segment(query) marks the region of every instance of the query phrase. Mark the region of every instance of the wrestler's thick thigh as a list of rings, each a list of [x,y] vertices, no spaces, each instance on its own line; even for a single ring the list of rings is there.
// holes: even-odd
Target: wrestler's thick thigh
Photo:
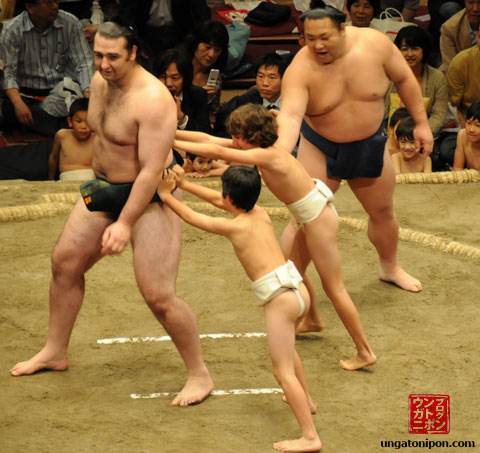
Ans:
[[[72,271],[85,272],[97,261],[101,258],[101,239],[106,228],[112,221],[104,212],[92,212],[87,209],[82,198],[75,205],[54,248],[52,255],[52,263],[54,267],[60,263],[64,266],[70,265]]]
[[[369,215],[373,218],[378,215],[384,215],[387,211],[393,215],[393,194],[395,186],[395,175],[391,158],[387,150],[384,151],[384,165],[380,177],[376,178],[357,178],[347,181],[355,195]]]
[[[339,178],[329,178],[327,174],[326,161],[325,155],[315,146],[302,136],[301,137],[298,150],[297,159],[304,167],[308,172],[312,178],[321,179],[334,193],[338,188],[341,181]]]
[[[179,218],[165,205],[158,203],[152,203],[137,221],[133,230],[132,239],[134,267],[137,283],[142,294],[147,302],[155,302],[167,299],[175,295],[175,285],[178,271],[181,243],[181,228]]]

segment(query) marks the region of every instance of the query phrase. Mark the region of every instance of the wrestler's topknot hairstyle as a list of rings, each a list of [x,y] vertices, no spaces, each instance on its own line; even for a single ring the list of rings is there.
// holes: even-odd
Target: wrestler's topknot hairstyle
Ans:
[[[329,18],[336,24],[338,29],[340,29],[342,23],[346,22],[346,15],[342,12],[336,8],[329,5],[325,5],[323,1],[311,1],[311,8],[303,13],[300,17],[301,22],[304,23],[306,19],[313,20],[320,20],[325,18]]]
[[[414,140],[414,132],[416,124],[413,118],[411,117],[407,117],[399,122],[399,123],[396,130],[396,135],[399,140],[402,138],[412,141]]]
[[[74,114],[80,111],[88,111],[89,99],[87,98],[79,98],[74,101],[71,105],[69,111],[69,117],[73,119]]]
[[[480,101],[476,101],[467,109],[466,118],[466,120],[475,120],[480,121]]]
[[[140,41],[137,34],[132,27],[125,22],[120,16],[116,16],[112,21],[105,22],[99,26],[97,32],[104,37],[108,39],[114,39],[123,37],[127,40],[126,48],[130,53],[133,49],[133,45],[137,47],[137,56],[140,52]]]
[[[222,194],[225,199],[228,195],[231,198],[233,205],[239,209],[242,209],[248,212],[254,207],[258,199],[261,189],[261,177],[256,167],[252,167],[238,165],[234,166],[230,166],[221,176],[222,186]]]
[[[277,133],[278,129],[276,120],[265,107],[259,104],[253,104],[249,103],[238,108],[231,113],[226,122],[226,130],[232,136],[241,137],[246,141],[251,144],[262,148],[266,148],[274,144],[278,137]]]

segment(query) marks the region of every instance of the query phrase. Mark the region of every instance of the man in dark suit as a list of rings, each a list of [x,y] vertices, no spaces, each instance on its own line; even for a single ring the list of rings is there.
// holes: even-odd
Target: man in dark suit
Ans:
[[[145,53],[151,57],[157,55],[164,50],[174,47],[183,41],[184,37],[192,30],[195,24],[210,19],[211,13],[209,8],[204,0],[119,0],[119,14],[123,20],[134,28],[141,38]]]
[[[168,49],[160,54],[156,60],[154,67],[154,74],[165,84],[172,94],[177,105],[177,120],[179,129],[206,132],[211,132],[209,117],[209,110],[207,102],[207,92],[200,87],[192,85],[193,73],[192,63],[188,57],[178,49]]]
[[[260,58],[256,66],[256,85],[244,94],[235,97],[223,105],[217,115],[214,130],[215,135],[224,137],[228,137],[225,127],[225,123],[228,117],[236,108],[249,103],[260,104],[269,109],[274,109],[279,110],[281,106],[281,82],[287,63],[285,59],[276,53],[269,53]]]

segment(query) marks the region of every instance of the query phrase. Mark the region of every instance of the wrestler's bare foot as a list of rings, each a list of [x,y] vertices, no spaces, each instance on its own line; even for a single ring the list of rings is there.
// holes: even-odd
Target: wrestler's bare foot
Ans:
[[[377,359],[374,353],[372,352],[365,354],[360,354],[348,360],[340,360],[339,365],[342,368],[349,371],[357,370],[365,367],[373,365]]]
[[[68,358],[64,356],[60,357],[55,357],[49,352],[47,348],[44,348],[37,354],[27,361],[17,363],[10,371],[11,375],[16,377],[24,375],[30,375],[40,370],[45,369],[56,371],[62,371],[68,368]]]
[[[316,406],[313,402],[309,394],[308,398],[308,402],[310,411],[312,414],[316,414],[317,408],[316,410]],[[283,401],[288,404],[288,401],[285,395],[282,398]]]
[[[207,371],[207,375],[197,376],[190,376],[181,391],[173,400],[171,404],[175,406],[182,406],[182,407],[201,402],[208,396],[213,389],[214,385]]]
[[[318,437],[312,440],[308,440],[303,437],[295,440],[288,440],[274,443],[273,448],[279,451],[290,452],[317,452],[322,449],[322,445],[320,440]]]
[[[306,333],[311,332],[319,332],[323,330],[325,326],[325,325],[321,320],[315,321],[310,320],[305,317],[299,324],[296,328],[295,333],[298,334]]]
[[[399,265],[393,271],[387,271],[384,267],[380,266],[379,271],[379,276],[380,280],[392,283],[401,288],[402,289],[413,292],[419,292],[422,290],[422,286],[419,280],[415,278],[402,269]]]

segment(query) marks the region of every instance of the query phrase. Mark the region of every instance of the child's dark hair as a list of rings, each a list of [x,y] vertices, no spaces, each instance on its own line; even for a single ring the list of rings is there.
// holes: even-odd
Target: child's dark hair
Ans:
[[[233,205],[239,209],[242,209],[248,212],[254,207],[258,199],[261,189],[261,177],[256,167],[252,167],[238,165],[234,166],[230,166],[221,176],[222,186],[222,194],[225,199],[228,195],[231,198]]]
[[[253,104],[249,103],[239,107],[230,114],[226,122],[226,130],[232,136],[241,137],[249,143],[258,147],[266,148],[274,144],[278,137],[277,133],[278,127],[275,119],[266,108],[259,104]]]
[[[393,127],[400,121],[411,116],[406,107],[403,107],[396,109],[393,113],[390,118],[389,125],[391,127]]]
[[[191,152],[186,152],[186,158],[190,160],[192,162],[198,157],[200,157],[196,154],[190,153]]]
[[[414,139],[414,130],[416,125],[414,120],[412,117],[408,117],[400,121],[397,127],[396,132],[397,139],[405,139],[413,141]]]
[[[480,101],[476,101],[467,109],[466,116],[466,120],[475,120],[480,121]]]
[[[88,110],[89,100],[88,98],[79,98],[74,101],[71,105],[69,111],[69,117],[71,118],[79,111],[86,111]]]

